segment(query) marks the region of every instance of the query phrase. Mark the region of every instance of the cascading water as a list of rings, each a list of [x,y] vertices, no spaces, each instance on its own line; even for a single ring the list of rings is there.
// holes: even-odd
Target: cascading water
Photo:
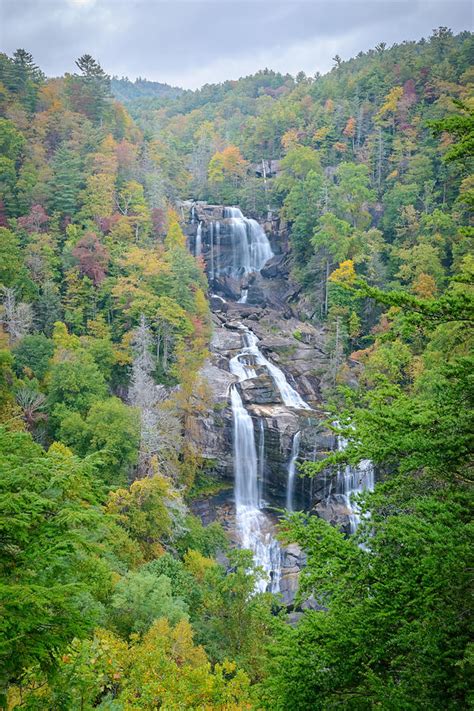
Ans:
[[[364,491],[373,491],[375,483],[374,470],[373,463],[369,460],[363,460],[355,467],[347,465],[339,470],[336,482],[336,490],[343,498],[349,512],[349,530],[350,534],[354,534],[359,526],[361,519],[360,509],[353,500],[353,496]],[[347,441],[341,437],[337,437],[337,446],[339,451],[344,451],[347,446]]]
[[[216,220],[214,229],[215,231],[216,255],[216,265],[215,276],[220,276],[221,272],[221,256],[220,252],[221,248],[220,227],[220,223]]]
[[[234,463],[235,485],[236,524],[241,546],[252,551],[256,565],[262,568],[266,574],[264,579],[257,581],[256,590],[263,593],[267,589],[272,592],[278,592],[279,588],[281,565],[281,553],[279,544],[272,534],[272,523],[260,508],[261,504],[258,483],[258,463],[252,419],[243,405],[238,389],[234,384],[230,393],[234,430]]]
[[[202,252],[202,221],[200,221],[198,225],[196,234],[195,251],[195,255],[196,257],[201,256]]]
[[[258,348],[258,338],[253,332],[246,328],[242,328],[245,345],[241,355],[236,357],[240,359],[250,356],[250,362],[265,367],[268,371],[281,395],[283,402],[286,406],[298,409],[302,409],[311,410],[310,406],[304,401],[298,393],[288,382],[283,372],[280,368],[266,358]]]
[[[212,283],[214,279],[215,275],[214,252],[214,224],[211,222],[209,226],[210,250],[210,282]]]
[[[278,591],[281,565],[281,554],[279,544],[271,533],[271,522],[263,512],[263,476],[264,436],[263,423],[260,419],[259,457],[257,458],[254,429],[252,419],[246,410],[236,386],[231,387],[231,400],[234,428],[234,464],[236,515],[237,528],[242,546],[253,550],[255,561],[267,572],[267,582],[263,581],[258,585],[260,590],[265,589],[269,578],[269,589],[274,592]],[[228,361],[230,370],[241,382],[257,376],[255,366],[259,365],[266,368],[275,382],[283,401],[287,406],[299,409],[311,409],[287,381],[283,372],[276,366],[266,359],[258,348],[258,339],[253,332],[242,326],[241,330],[244,343],[242,351]],[[288,495],[292,506],[292,502],[296,461],[299,450],[300,432],[293,438],[292,451],[289,467]]]
[[[258,582],[256,590],[278,592],[280,587],[281,567],[281,551],[279,543],[273,534],[274,523],[265,512],[265,431],[263,418],[252,418],[243,403],[239,386],[231,385],[230,396],[233,420],[233,445],[235,488],[236,530],[241,547],[252,550],[255,562],[265,573],[265,578]],[[269,241],[262,227],[257,221],[245,218],[238,207],[226,207],[223,214],[224,222],[212,221],[208,227],[210,258],[208,265],[211,280],[225,275],[239,278],[252,272],[258,272],[273,255]],[[310,410],[309,406],[289,383],[281,369],[267,359],[258,348],[258,337],[246,327],[241,326],[243,346],[240,352],[229,361],[229,370],[241,382],[257,377],[257,367],[263,367],[272,378],[284,404],[290,408]],[[298,455],[299,437],[298,432],[293,441],[293,448],[289,471],[289,487],[290,505],[292,506],[296,460]],[[238,303],[247,304],[248,286],[242,288]],[[196,254],[201,253],[201,222],[196,239]],[[230,246],[230,254],[220,252],[223,241]]]
[[[259,434],[258,457],[258,474],[259,496],[259,507],[263,508],[264,504],[265,484],[265,431],[263,419],[259,418]]]
[[[242,288],[241,292],[241,296],[237,303],[241,303],[243,304],[247,303],[248,295],[248,288]]]
[[[236,277],[253,272],[259,271],[270,258],[274,256],[268,239],[261,225],[255,220],[244,217],[240,209],[235,207],[225,207],[224,212],[224,217],[228,222],[230,231],[232,255],[232,265],[228,271],[231,276]]]
[[[286,508],[290,511],[294,510],[293,500],[294,496],[294,485],[296,470],[296,463],[299,453],[299,449],[301,436],[301,432],[297,431],[293,437],[291,453],[288,465],[287,496],[286,494]]]

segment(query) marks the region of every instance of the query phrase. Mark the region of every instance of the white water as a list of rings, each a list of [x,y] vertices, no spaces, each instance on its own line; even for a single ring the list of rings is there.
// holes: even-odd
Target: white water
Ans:
[[[311,410],[310,406],[304,401],[294,388],[290,385],[281,369],[265,357],[258,348],[258,338],[253,332],[244,327],[243,334],[245,345],[241,355],[237,356],[238,359],[247,358],[248,362],[265,367],[268,371],[280,393],[283,402],[286,406],[298,409],[302,409]],[[253,360],[248,361],[249,355]]]
[[[260,508],[260,500],[258,486],[258,463],[255,442],[255,438],[252,419],[243,405],[238,389],[234,384],[230,392],[234,430],[234,457],[236,524],[241,546],[253,552],[255,563],[265,571],[265,578],[258,581],[256,587],[256,591],[263,592],[268,589],[272,592],[277,592],[279,588],[281,565],[281,554],[278,542],[272,535],[271,522]]]
[[[241,303],[243,304],[247,303],[248,295],[248,288],[242,288],[241,291],[241,296],[237,303]]]
[[[265,432],[263,418],[259,418],[259,433],[258,456],[258,475],[259,497],[259,508],[263,508],[265,504],[264,500],[265,488]]]
[[[296,470],[296,463],[299,453],[299,449],[301,436],[301,432],[299,431],[294,434],[292,444],[292,448],[288,466],[287,494],[286,497],[286,508],[290,511],[294,510],[293,500],[294,492],[294,485]]]
[[[244,217],[240,209],[235,207],[225,207],[223,216],[228,220],[230,230],[232,254],[232,265],[230,271],[231,276],[237,277],[252,272],[259,271],[270,258],[274,256],[268,239],[261,225],[255,220]]]
[[[195,255],[196,257],[201,256],[202,252],[202,221],[200,221],[197,228],[196,236],[195,251]]]
[[[273,523],[263,510],[265,506],[264,496],[265,448],[263,419],[259,417],[258,457],[256,439],[252,418],[244,406],[238,387],[232,384],[230,394],[233,419],[233,441],[236,519],[236,528],[241,546],[252,551],[256,564],[264,570],[266,577],[255,586],[258,591],[279,592],[281,573],[281,551],[279,543],[273,535]],[[262,227],[254,220],[245,218],[238,207],[224,208],[224,218],[229,226],[231,240],[232,258],[231,268],[225,268],[226,273],[236,277],[260,270],[273,255],[268,239]],[[290,384],[281,370],[264,356],[258,347],[258,336],[242,325],[243,349],[229,361],[229,370],[242,382],[257,376],[256,366],[264,367],[272,378],[285,405],[297,409],[311,409]],[[292,509],[296,461],[298,456],[300,436],[298,431],[293,440],[288,472],[288,490],[289,504]],[[221,275],[220,252],[220,225],[216,222],[215,236],[216,248],[216,276]],[[247,303],[248,289],[242,289],[239,303]]]
[[[212,284],[215,276],[214,253],[214,223],[211,222],[209,225],[210,247],[210,280]]]
[[[220,233],[220,224],[217,220],[215,223],[215,230],[216,252],[216,267],[215,276],[220,276],[221,272],[221,259],[220,250],[221,246]]]
[[[373,491],[375,483],[373,463],[369,460],[363,460],[355,467],[347,465],[339,470],[336,482],[336,486],[343,498],[349,512],[349,530],[351,534],[355,533],[361,521],[361,515],[359,507],[353,500],[354,495],[366,491]],[[339,451],[346,450],[347,442],[343,437],[337,437],[337,446]]]

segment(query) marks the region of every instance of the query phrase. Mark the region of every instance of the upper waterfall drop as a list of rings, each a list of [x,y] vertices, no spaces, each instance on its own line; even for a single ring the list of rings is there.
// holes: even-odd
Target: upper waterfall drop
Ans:
[[[253,272],[259,272],[268,260],[274,256],[269,240],[262,227],[256,220],[244,217],[240,209],[236,207],[224,207],[224,217],[228,222],[231,234],[232,264],[230,270],[230,275],[236,277]]]
[[[195,255],[196,257],[201,256],[202,252],[202,221],[200,221],[198,225],[196,234],[195,251]]]

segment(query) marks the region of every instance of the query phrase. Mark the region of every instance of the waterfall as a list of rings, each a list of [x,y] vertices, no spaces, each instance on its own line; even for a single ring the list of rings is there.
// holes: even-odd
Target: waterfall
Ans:
[[[261,509],[264,505],[265,483],[265,432],[263,418],[259,418],[259,440],[258,463],[258,474],[259,496],[259,506]]]
[[[228,221],[230,233],[232,254],[232,265],[230,269],[230,275],[236,277],[260,270],[269,259],[274,256],[268,239],[261,225],[255,220],[244,217],[240,209],[235,207],[224,207],[224,218]]]
[[[253,332],[246,328],[243,329],[244,339],[246,345],[238,359],[245,357],[251,356],[254,364],[263,366],[267,369],[277,388],[285,405],[293,408],[311,410],[310,406],[306,403],[292,386],[288,382],[284,374],[279,367],[270,362],[261,352],[258,347],[258,338]]]
[[[237,387],[233,386],[231,390],[231,404],[234,422],[234,444],[235,486],[235,496],[237,508],[242,507],[249,507],[258,508],[258,496],[257,479],[258,469],[253,424],[251,417],[244,407]]]
[[[216,269],[215,276],[219,277],[221,273],[221,257],[220,250],[221,246],[220,233],[220,224],[217,220],[215,223],[216,253]]]
[[[214,225],[212,222],[209,224],[210,246],[210,282],[212,283],[214,279],[215,275],[214,256]]]
[[[248,288],[242,288],[241,291],[241,296],[237,303],[241,303],[243,304],[247,303],[248,295]]]
[[[296,471],[296,463],[299,453],[300,440],[301,436],[301,432],[297,431],[293,437],[291,453],[288,465],[287,496],[286,494],[286,508],[290,511],[294,510],[293,502],[294,488],[294,483]]]
[[[194,224],[195,222],[195,205],[193,204],[191,208],[191,224]]]
[[[264,434],[262,421],[260,420],[259,456],[258,458],[252,418],[245,408],[236,385],[231,385],[230,394],[233,422],[233,441],[236,519],[236,526],[241,546],[252,551],[255,563],[265,571],[266,578],[257,582],[256,589],[261,592],[268,590],[278,593],[281,573],[281,553],[279,544],[272,534],[272,523],[262,510],[263,504],[263,496]],[[243,351],[228,362],[230,370],[241,382],[256,376],[256,372]]]
[[[261,504],[258,485],[258,463],[252,419],[243,405],[238,389],[234,384],[230,392],[234,431],[233,443],[234,457],[236,524],[241,546],[252,551],[256,565],[260,566],[266,572],[266,578],[259,580],[256,587],[257,591],[262,592],[268,589],[272,592],[278,592],[280,578],[281,556],[279,544],[273,536],[271,522],[260,508]]]
[[[352,535],[356,532],[361,520],[360,510],[356,503],[351,500],[353,496],[364,491],[373,491],[375,483],[373,463],[369,460],[363,460],[355,467],[347,465],[340,469],[337,476],[336,485],[338,491],[342,496],[349,512],[349,531]],[[343,437],[337,437],[337,446],[339,451],[346,450],[347,442]]]
[[[200,221],[197,228],[196,236],[195,251],[195,255],[196,257],[201,256],[202,252],[202,221]]]

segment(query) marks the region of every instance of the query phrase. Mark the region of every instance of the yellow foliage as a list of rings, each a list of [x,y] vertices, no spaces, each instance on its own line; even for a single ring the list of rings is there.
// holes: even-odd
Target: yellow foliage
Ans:
[[[298,130],[295,128],[291,128],[283,134],[281,140],[281,144],[283,148],[286,152],[297,145],[298,145]]]
[[[88,177],[86,183],[86,188],[82,193],[82,198],[84,202],[83,211],[86,216],[93,218],[99,218],[110,217],[114,211],[115,175],[103,172]]]
[[[177,216],[175,212],[170,210],[168,213],[168,227],[167,234],[165,238],[165,246],[169,249],[174,247],[178,247],[185,248],[186,244],[186,239],[182,231],[178,221]]]
[[[412,289],[415,294],[420,297],[428,299],[432,298],[436,295],[437,291],[436,283],[434,279],[431,275],[421,272],[416,278],[412,285]]]
[[[244,177],[247,167],[247,162],[242,156],[238,147],[233,145],[227,147],[222,151],[214,154],[209,163],[208,172],[208,178],[211,183],[222,183],[227,177],[234,181],[234,182]]]
[[[113,249],[114,245],[124,243],[131,243],[134,238],[134,233],[132,227],[128,218],[124,216],[120,216],[114,224],[110,231],[109,235],[106,238],[106,243],[108,247]]]
[[[109,325],[107,324],[103,315],[99,314],[96,319],[90,320],[87,321],[87,330],[89,335],[95,338],[104,339],[111,337],[111,330]]]
[[[108,513],[116,516],[118,522],[139,545],[144,556],[145,560],[152,560],[163,553],[161,539],[170,532],[171,520],[168,505],[177,496],[173,490],[167,478],[156,473],[155,475],[144,479],[137,480],[127,489],[120,488],[110,493],[106,509]]]
[[[210,558],[203,556],[200,552],[189,549],[184,557],[184,563],[186,567],[196,580],[202,581],[206,575],[207,572],[216,566],[216,561]]]
[[[414,356],[408,368],[411,378],[414,382],[417,378],[421,376],[424,370],[424,362],[422,356]]]
[[[377,113],[375,117],[376,120],[380,120],[390,113],[394,114],[397,109],[399,100],[402,98],[404,92],[403,87],[397,86],[392,88],[389,93],[385,96],[384,103]]]
[[[317,143],[323,142],[330,132],[330,128],[328,127],[320,127],[322,128],[316,130],[313,136],[314,141]]]
[[[69,334],[66,324],[58,321],[54,325],[52,337],[55,347],[55,354],[54,358],[57,359],[58,353],[62,350],[78,350],[81,346],[80,338],[73,334]]]
[[[60,442],[54,441],[50,446],[48,450],[48,455],[55,455],[59,458],[66,459],[73,457],[73,453],[69,447]]]
[[[46,110],[52,113],[60,111],[64,109],[61,99],[61,92],[60,94],[61,87],[58,80],[50,80],[41,87],[38,93],[38,97],[40,104],[44,106]]]
[[[134,245],[128,249],[126,253],[120,262],[122,267],[129,273],[137,273],[142,276],[149,277],[155,277],[161,274],[169,273],[169,266],[165,261],[159,260],[155,253],[149,249]]]
[[[355,281],[356,277],[356,273],[354,267],[354,262],[351,260],[346,260],[340,263],[339,268],[332,272],[329,278],[329,281],[339,284],[351,284]]]

